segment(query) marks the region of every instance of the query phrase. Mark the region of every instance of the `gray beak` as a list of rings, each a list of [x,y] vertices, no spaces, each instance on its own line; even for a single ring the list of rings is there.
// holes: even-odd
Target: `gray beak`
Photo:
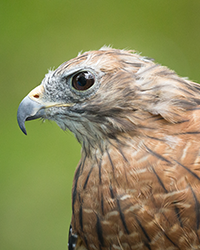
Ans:
[[[18,124],[20,128],[25,135],[27,135],[26,129],[25,126],[25,121],[30,120],[32,120],[43,117],[44,115],[44,109],[45,109],[44,105],[41,104],[33,100],[28,96],[26,96],[19,105],[17,113],[17,118]]]

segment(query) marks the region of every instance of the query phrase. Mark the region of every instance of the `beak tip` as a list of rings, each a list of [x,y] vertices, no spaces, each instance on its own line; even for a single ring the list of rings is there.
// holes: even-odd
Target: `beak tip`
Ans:
[[[20,129],[21,129],[22,132],[26,135],[27,135],[27,132],[24,124],[20,124],[22,125],[19,124]]]
[[[17,116],[17,121],[20,128],[22,132],[26,135],[27,135],[26,129],[25,126],[25,117],[22,116],[20,110],[21,109],[18,109]]]
[[[27,132],[25,131],[22,132],[26,135],[27,135]]]
[[[34,101],[27,96],[23,99],[18,108],[17,114],[17,118],[18,124],[20,128],[25,135],[27,135],[26,129],[25,126],[25,121],[30,120],[36,119],[42,117],[44,110],[41,110],[42,107],[44,107],[40,104]]]

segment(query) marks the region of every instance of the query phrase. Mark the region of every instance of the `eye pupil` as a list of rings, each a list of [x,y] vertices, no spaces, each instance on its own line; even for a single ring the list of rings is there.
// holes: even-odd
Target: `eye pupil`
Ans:
[[[94,76],[91,72],[87,71],[83,71],[85,72],[80,72],[73,76],[72,80],[72,84],[73,88],[80,91],[84,91],[88,89],[93,85],[95,81],[95,77]]]
[[[85,86],[87,82],[86,78],[82,76],[79,77],[77,82],[79,86]]]

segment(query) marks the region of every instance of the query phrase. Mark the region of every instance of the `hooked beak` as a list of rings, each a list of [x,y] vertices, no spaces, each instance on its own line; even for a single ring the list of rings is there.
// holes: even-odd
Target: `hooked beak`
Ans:
[[[40,85],[34,89],[23,99],[18,108],[17,114],[17,118],[18,124],[20,128],[25,135],[27,135],[26,129],[25,126],[25,121],[30,120],[32,120],[43,117],[44,116],[45,106],[45,105],[41,100],[43,93],[44,89],[43,86]]]
[[[74,103],[62,103],[50,102],[46,102],[43,100],[44,88],[42,85],[40,85],[34,89],[23,99],[18,108],[17,114],[17,118],[18,124],[20,128],[25,135],[27,135],[26,129],[25,126],[25,121],[33,120],[36,119],[41,118],[45,118],[45,111],[47,108],[56,107],[70,107],[74,105]]]

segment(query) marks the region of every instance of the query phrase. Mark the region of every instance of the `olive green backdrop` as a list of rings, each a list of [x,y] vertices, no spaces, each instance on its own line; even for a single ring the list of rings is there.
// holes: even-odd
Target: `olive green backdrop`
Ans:
[[[153,57],[156,61],[177,71],[179,75],[188,77],[200,83],[200,0],[186,0],[145,0],[130,1],[114,0],[110,1],[80,0],[69,1],[65,0],[0,0],[0,7],[0,137],[0,250],[63,250],[67,249],[68,228],[70,223],[71,213],[71,190],[73,175],[80,156],[80,146],[71,133],[61,131],[57,125],[51,122],[32,121],[26,123],[28,136],[23,135],[18,127],[16,119],[16,114],[18,106],[23,97],[32,89],[39,84],[47,70],[54,67],[71,58],[76,56],[79,51],[98,49],[104,45],[111,45],[116,48],[134,49],[146,56]]]

